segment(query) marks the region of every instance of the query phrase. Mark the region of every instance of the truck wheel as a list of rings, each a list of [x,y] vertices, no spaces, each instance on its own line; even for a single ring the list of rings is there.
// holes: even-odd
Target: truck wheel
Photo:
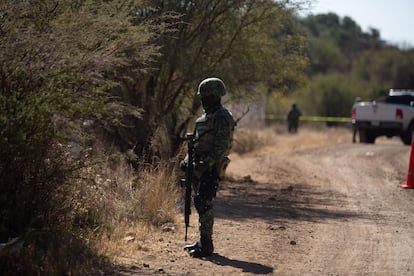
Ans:
[[[375,132],[370,130],[367,130],[366,133],[366,143],[370,143],[373,144],[375,143],[376,135],[375,137]]]
[[[412,133],[414,130],[414,124],[412,121],[406,131],[402,134],[400,135],[401,139],[405,145],[411,145],[412,141]]]
[[[360,129],[358,130],[359,138],[359,142],[362,143],[366,143],[366,130],[364,129]]]
[[[359,132],[359,139],[360,143],[375,143],[375,134],[371,131],[364,129],[360,129]]]

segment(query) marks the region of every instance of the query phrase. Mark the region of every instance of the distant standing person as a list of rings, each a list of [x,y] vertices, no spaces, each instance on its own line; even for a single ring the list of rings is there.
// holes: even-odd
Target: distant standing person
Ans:
[[[291,108],[287,115],[288,127],[288,131],[291,133],[296,133],[298,128],[299,118],[302,114],[301,113],[297,107],[296,103],[293,103]]]

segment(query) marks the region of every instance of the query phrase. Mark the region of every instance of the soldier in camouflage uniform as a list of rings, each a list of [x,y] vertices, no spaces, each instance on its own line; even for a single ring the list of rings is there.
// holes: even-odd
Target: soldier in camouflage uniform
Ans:
[[[212,254],[214,250],[212,238],[214,218],[212,201],[215,196],[220,178],[224,175],[225,169],[230,161],[227,156],[231,148],[235,123],[231,113],[221,105],[221,97],[225,95],[225,87],[223,82],[217,78],[207,78],[199,84],[197,94],[201,97],[201,101],[204,109],[204,114],[196,120],[195,131],[194,158],[194,166],[196,185],[194,200],[194,204],[199,216],[199,223],[200,241],[191,245],[187,245],[184,249],[188,251],[192,257],[204,257]],[[183,160],[184,166],[186,160]]]

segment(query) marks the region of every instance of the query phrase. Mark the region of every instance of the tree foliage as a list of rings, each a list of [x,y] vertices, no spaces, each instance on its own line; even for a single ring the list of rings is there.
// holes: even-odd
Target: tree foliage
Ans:
[[[396,48],[387,48],[376,51],[366,51],[362,53],[359,58],[354,61],[352,74],[360,76],[364,80],[372,84],[372,90],[375,91],[388,90],[385,88],[397,88],[408,89],[414,87],[414,70],[412,69],[414,64],[414,50],[402,51]]]
[[[30,233],[48,233],[59,230],[65,222],[70,229],[75,210],[71,208],[75,173],[83,165],[90,142],[86,139],[85,122],[92,121],[108,130],[120,129],[132,118],[139,120],[142,110],[126,101],[115,93],[120,85],[116,75],[126,68],[133,68],[137,78],[147,70],[151,61],[158,55],[158,47],[152,43],[163,27],[147,24],[136,24],[133,20],[141,1],[58,1],[46,0],[42,1],[0,1],[0,234],[0,243],[6,242],[13,237],[25,238]],[[67,260],[55,255],[56,266],[70,264]],[[45,268],[42,259],[33,269],[39,273]],[[48,247],[53,239],[42,240],[43,247]],[[20,265],[18,257],[8,265]],[[57,272],[43,270],[45,274],[62,274]],[[28,269],[27,274],[38,274]],[[49,234],[41,234],[42,239]],[[26,262],[27,267],[33,264]]]
[[[374,28],[370,28],[369,32],[364,32],[358,24],[353,19],[348,16],[342,18],[333,13],[329,13],[325,14],[311,15],[301,20],[304,25],[310,32],[313,37],[327,38],[333,41],[340,47],[342,51],[348,55],[351,55],[367,49],[376,49],[386,46],[385,42],[380,38],[380,34],[378,30]]]
[[[176,17],[167,23],[174,25],[174,30],[160,37],[158,41],[161,48],[161,57],[152,64],[154,69],[145,79],[130,78],[125,85],[128,95],[135,95],[136,104],[144,109],[144,119],[137,129],[146,130],[133,136],[140,137],[139,142],[150,141],[157,145],[156,140],[165,135],[173,142],[167,152],[172,153],[181,142],[179,138],[187,129],[191,120],[200,107],[195,91],[199,82],[208,76],[218,76],[225,81],[230,96],[234,98],[241,97],[255,97],[246,92],[245,86],[264,82],[269,87],[288,91],[304,79],[304,69],[307,64],[304,49],[305,41],[303,35],[298,30],[298,23],[292,17],[293,11],[287,5],[290,1],[277,2],[273,1],[248,1],[244,0],[216,1],[167,1],[149,2],[148,7],[141,17],[140,22],[144,22],[165,13],[173,13]],[[147,138],[141,134],[147,134]]]

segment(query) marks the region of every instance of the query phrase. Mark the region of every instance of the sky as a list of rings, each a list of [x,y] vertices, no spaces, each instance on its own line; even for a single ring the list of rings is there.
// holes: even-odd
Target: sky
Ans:
[[[316,14],[332,12],[341,17],[349,16],[361,27],[364,32],[368,32],[370,27],[379,30],[381,38],[391,44],[399,46],[403,48],[409,48],[414,47],[414,0],[312,0],[312,4],[303,12],[305,15],[312,14]]]

